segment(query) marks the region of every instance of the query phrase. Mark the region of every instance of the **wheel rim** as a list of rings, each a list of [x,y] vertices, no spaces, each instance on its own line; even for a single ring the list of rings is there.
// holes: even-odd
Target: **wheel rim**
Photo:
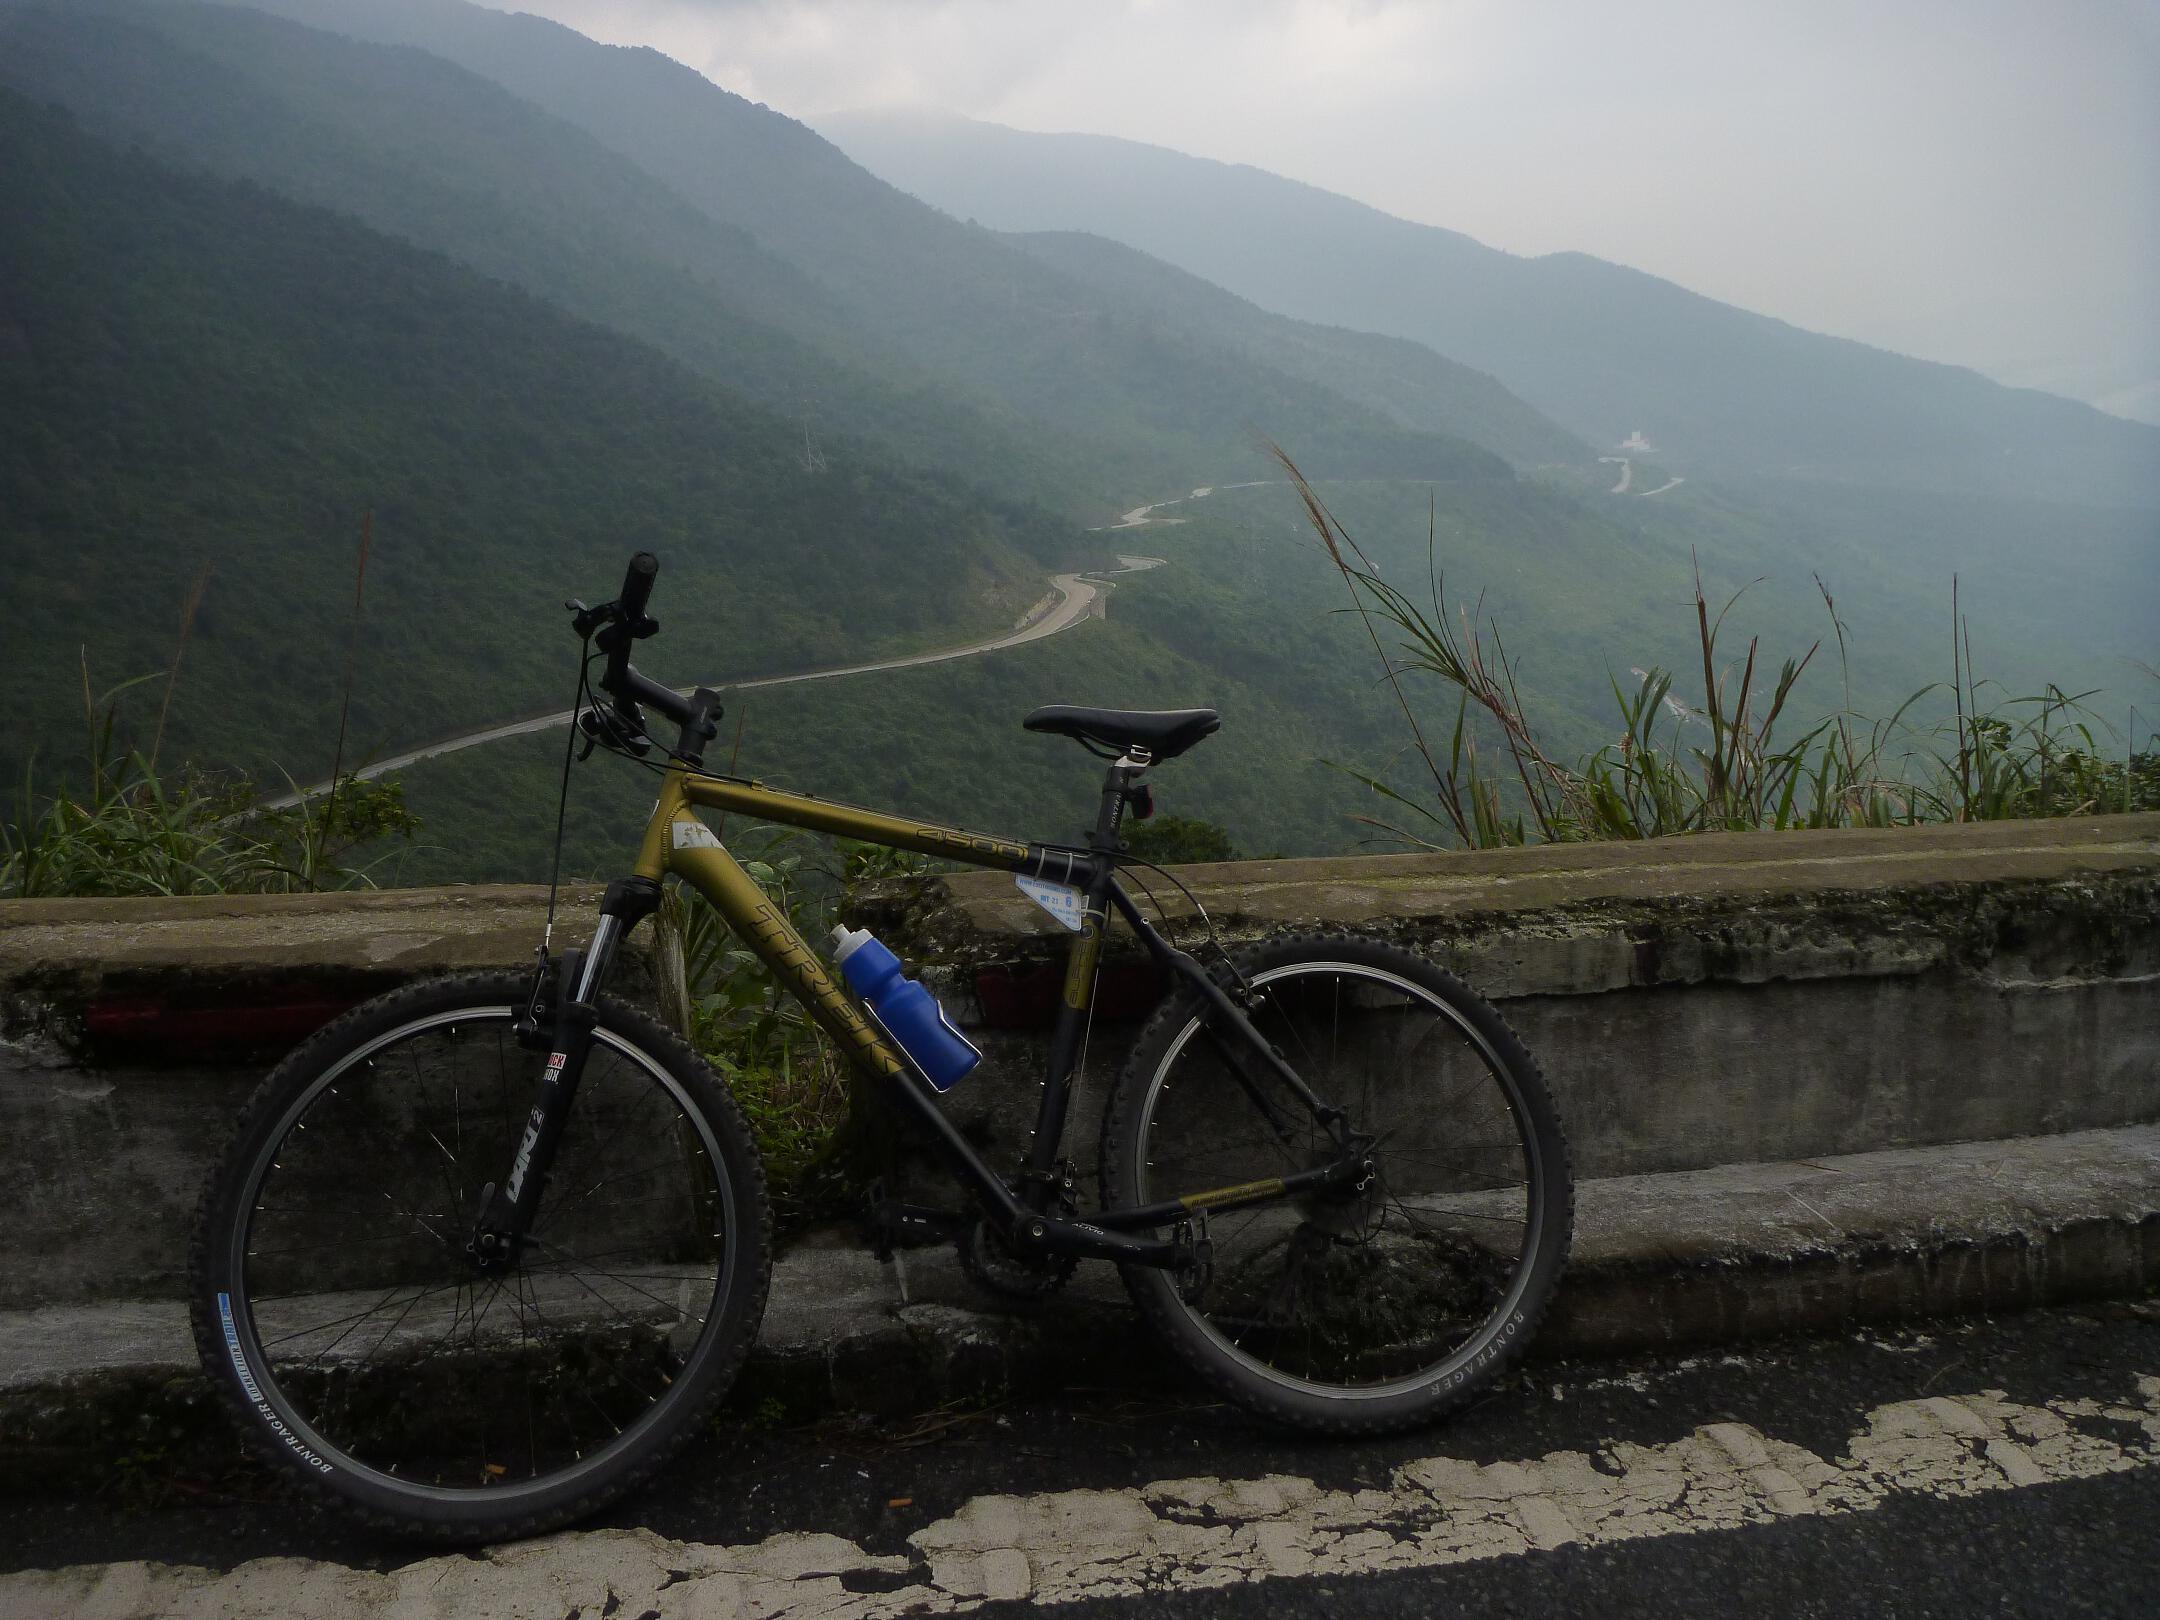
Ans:
[[[1233,1210],[1209,1221],[1213,1273],[1198,1286],[1157,1272],[1149,1285],[1228,1358],[1279,1388],[1334,1399],[1381,1399],[1471,1378],[1522,1333],[1532,1264],[1546,1231],[1546,1166],[1523,1094],[1491,1040],[1443,996],[1409,978],[1362,963],[1317,960],[1251,973],[1259,1001],[1249,1016],[1323,1097],[1349,1110],[1351,1129],[1374,1136],[1372,1184]],[[1293,1129],[1290,1143],[1279,1142],[1196,1017],[1176,1033],[1147,1083],[1129,1165],[1136,1204],[1277,1177],[1332,1161],[1339,1151],[1286,1091],[1261,1087]]]
[[[582,1486],[629,1457],[691,1392],[718,1338],[740,1257],[728,1171],[712,1128],[673,1074],[618,1035],[598,1029],[549,1187],[517,1264],[487,1277],[463,1253],[487,1183],[504,1173],[528,1108],[536,1060],[515,1043],[508,1006],[471,1006],[417,1017],[341,1056],[284,1111],[248,1170],[217,1308],[228,1359],[257,1414],[299,1459],[348,1492],[426,1499],[437,1510],[515,1511],[521,1498]]]

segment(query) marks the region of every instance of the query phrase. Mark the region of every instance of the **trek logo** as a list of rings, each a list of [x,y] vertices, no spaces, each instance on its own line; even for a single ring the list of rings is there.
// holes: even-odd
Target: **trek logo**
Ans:
[[[753,943],[777,975],[792,983],[807,1005],[823,1014],[836,1035],[846,1040],[888,1079],[905,1074],[905,1066],[837,987],[785,918],[768,903],[760,903],[751,914],[748,929]]]
[[[523,1134],[506,1190],[506,1197],[514,1203],[519,1196],[529,1167],[531,1154],[542,1128],[543,1111],[535,1105]],[[551,1058],[551,1067],[556,1066]],[[562,1054],[554,1054],[558,1059]]]

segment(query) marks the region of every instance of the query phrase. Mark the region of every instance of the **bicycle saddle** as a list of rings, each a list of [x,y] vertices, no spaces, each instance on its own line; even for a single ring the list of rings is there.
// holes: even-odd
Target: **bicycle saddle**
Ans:
[[[1126,711],[1053,704],[1035,709],[1024,718],[1023,726],[1030,731],[1062,735],[1123,755],[1136,746],[1147,750],[1158,763],[1185,752],[1221,726],[1218,712],[1206,708],[1162,711]]]

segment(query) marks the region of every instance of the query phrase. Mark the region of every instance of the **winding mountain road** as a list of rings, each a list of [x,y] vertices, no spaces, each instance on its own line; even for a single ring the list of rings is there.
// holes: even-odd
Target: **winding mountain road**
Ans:
[[[1060,573],[1050,577],[1051,591],[1026,614],[1013,631],[984,641],[867,662],[724,683],[727,690],[744,691],[918,667],[991,653],[1041,640],[1068,630],[1095,612],[1117,577],[1160,567],[1167,559],[1120,554],[1118,569]],[[355,779],[370,780],[415,763],[514,737],[569,725],[575,711],[559,710],[451,735],[362,765],[350,774]],[[264,800],[266,808],[285,809],[327,792],[331,784],[325,781]]]
[[[964,645],[867,662],[725,683],[728,690],[746,691],[911,668],[982,655],[1026,644],[1069,630],[1091,614],[1118,577],[1162,566],[1166,559],[1120,554],[1121,567],[1110,570],[1059,573],[1050,577],[1051,590],[1008,634]],[[350,774],[357,779],[372,779],[416,763],[513,737],[551,730],[570,723],[574,711],[557,710],[452,735],[363,764]],[[1101,533],[1182,523],[1186,518],[1155,515],[1165,508],[1205,499],[1220,491],[1260,487],[1283,480],[1253,480],[1240,483],[1196,486],[1187,494],[1123,511],[1118,522],[1087,531]],[[287,809],[327,792],[331,783],[324,781],[264,800],[266,808]],[[1622,472],[1613,493],[1627,493],[1633,474],[1629,458],[1609,456],[1600,461],[1621,463]],[[1646,494],[1660,494],[1685,480],[1675,478]]]
[[[1609,455],[1598,458],[1601,464],[1617,465],[1620,469],[1618,480],[1607,493],[1616,495],[1625,495],[1631,492],[1634,475],[1633,460],[1628,457]],[[1646,498],[1661,495],[1685,483],[1686,479],[1681,476],[1670,476],[1664,483],[1647,490],[1633,491],[1637,498]]]

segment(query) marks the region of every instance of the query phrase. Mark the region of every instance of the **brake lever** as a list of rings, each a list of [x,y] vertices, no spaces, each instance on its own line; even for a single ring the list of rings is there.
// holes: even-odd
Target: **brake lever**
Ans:
[[[654,744],[641,724],[634,735],[627,730],[628,718],[617,711],[594,707],[581,710],[576,723],[586,742],[578,757],[580,763],[589,758],[595,747],[603,742],[642,757],[650,752]]]
[[[648,639],[660,631],[660,621],[644,614],[634,621],[624,618],[618,602],[612,601],[589,607],[580,598],[564,601],[563,607],[574,615],[573,628],[581,639],[589,639],[608,626],[620,626],[620,638],[632,641]],[[602,637],[603,650],[612,650],[606,637]]]

